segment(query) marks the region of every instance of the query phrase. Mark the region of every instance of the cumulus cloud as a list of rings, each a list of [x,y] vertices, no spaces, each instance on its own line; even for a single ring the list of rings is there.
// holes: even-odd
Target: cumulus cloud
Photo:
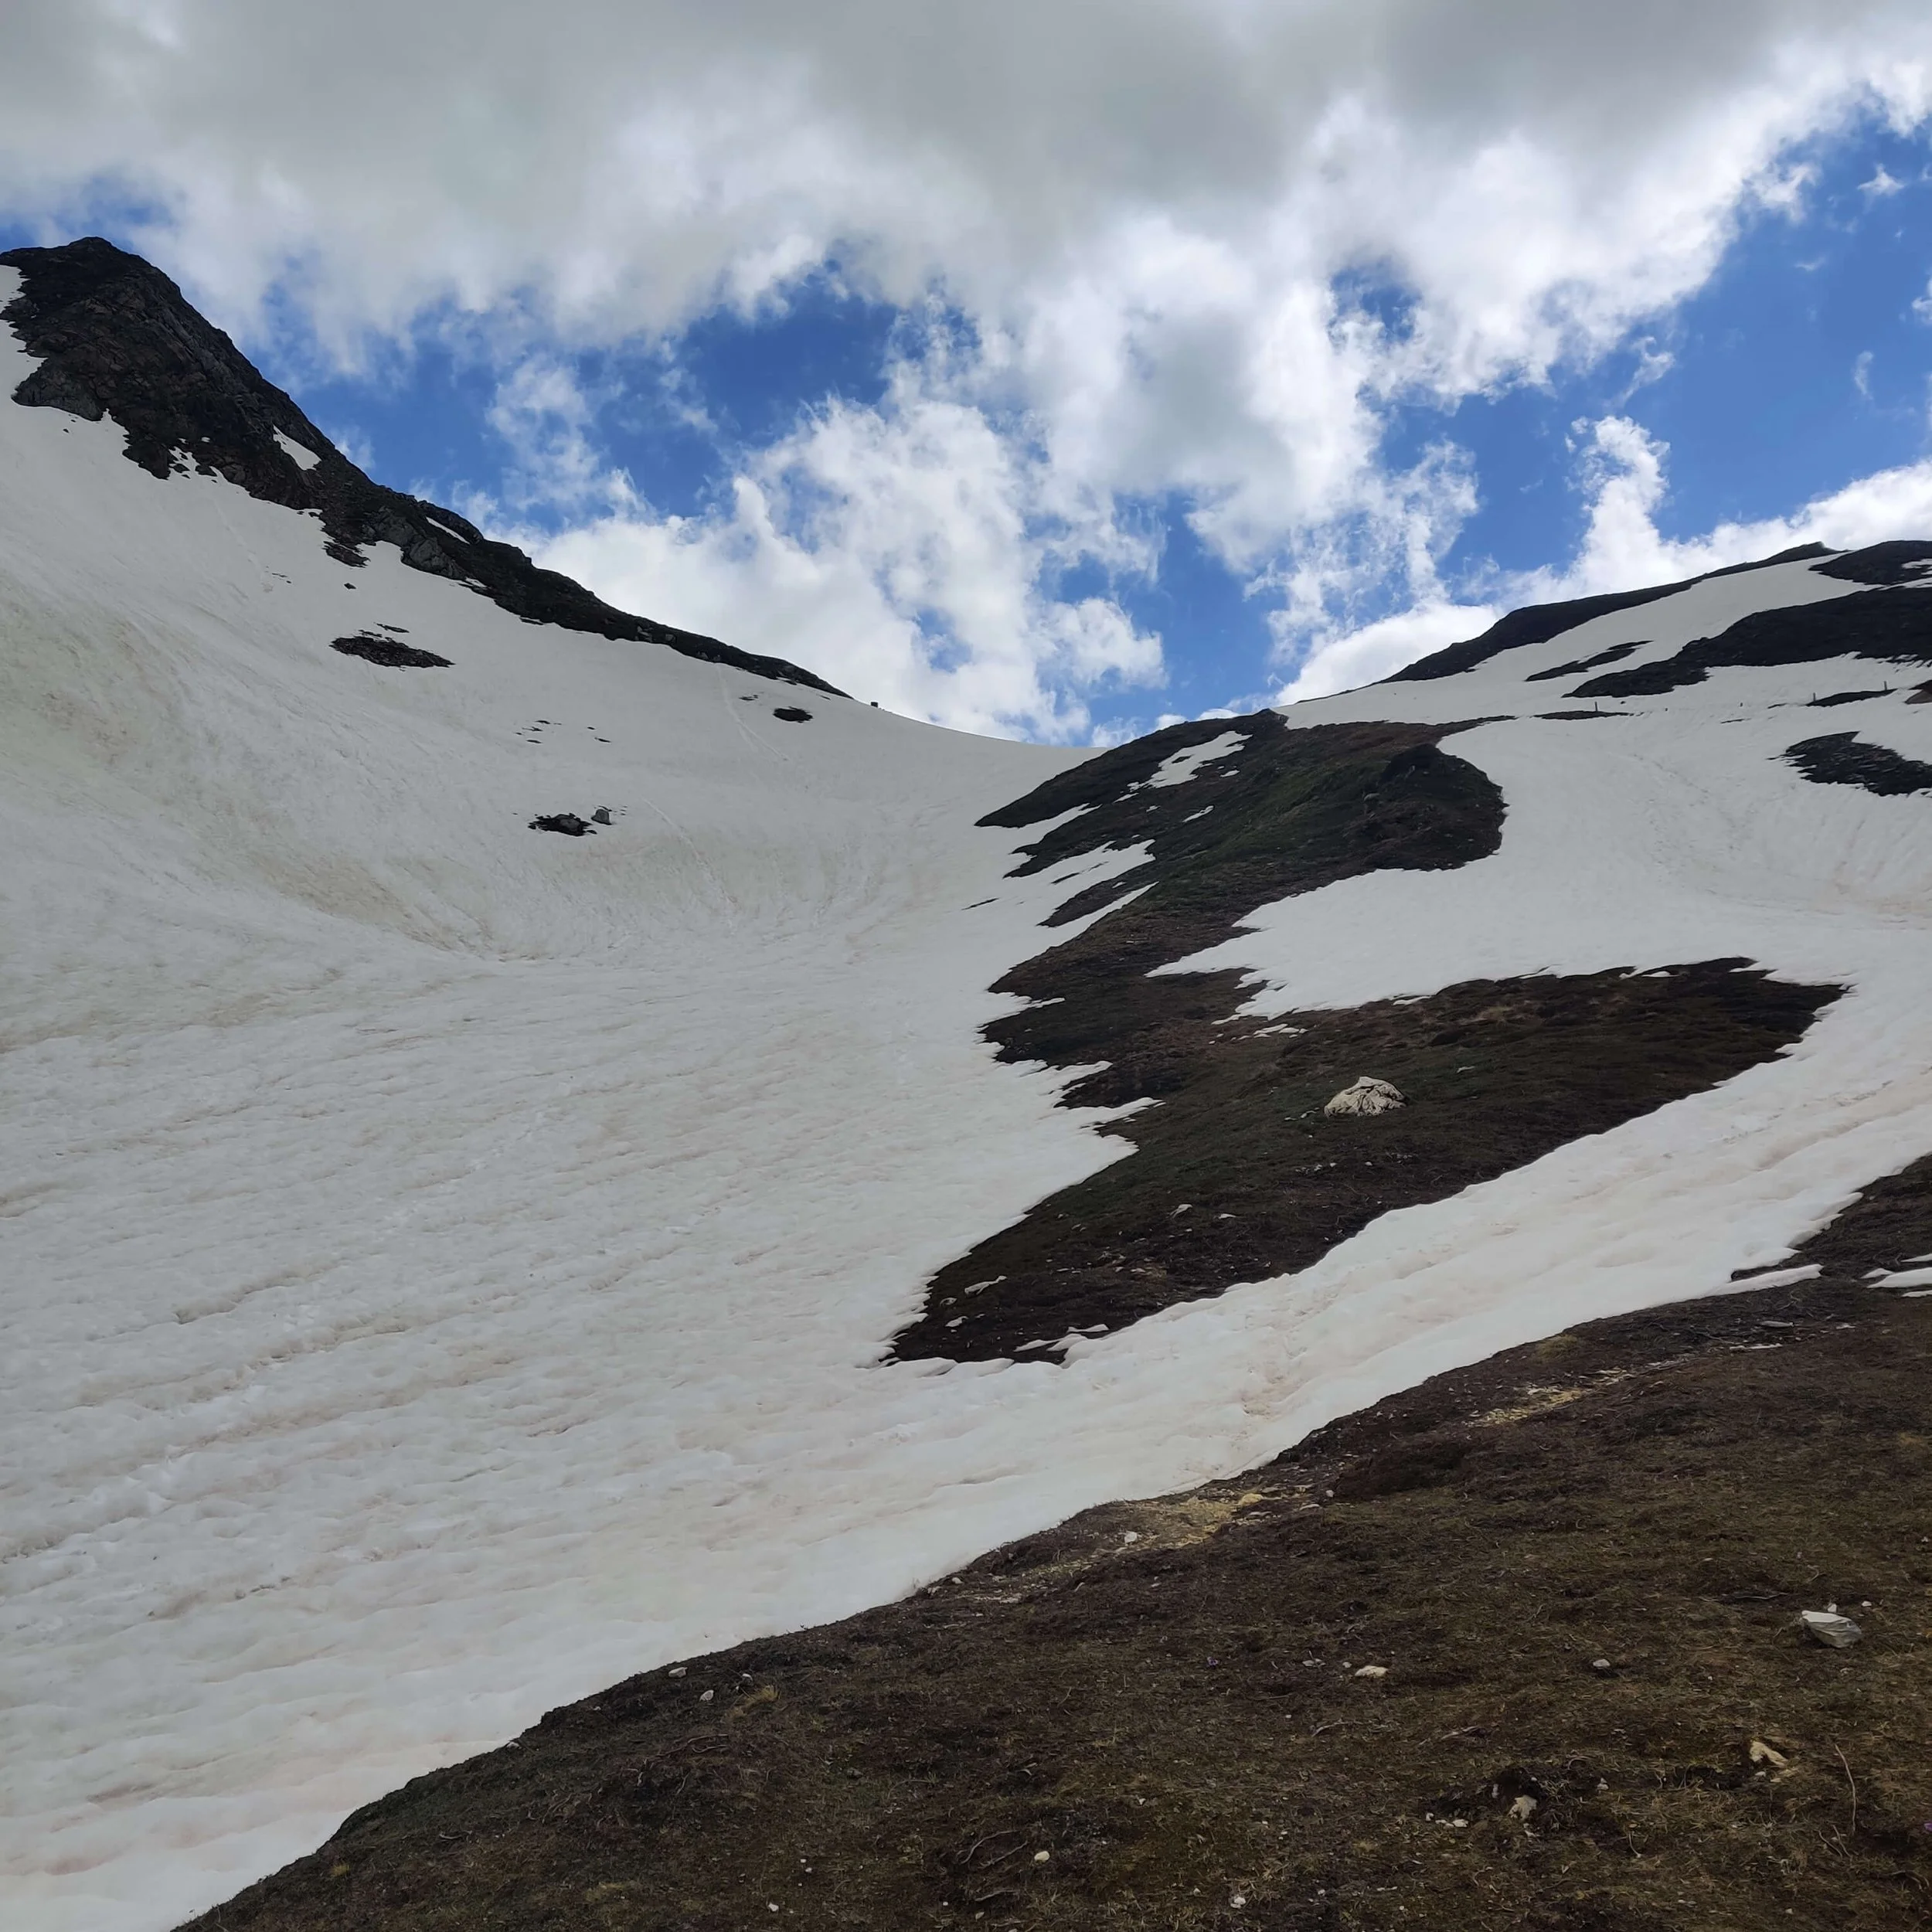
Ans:
[[[614,500],[587,436],[539,395],[503,403],[510,429],[553,439],[525,468],[555,475],[587,519],[575,549],[651,611],[706,597],[733,625],[793,569],[850,589],[822,633],[847,636],[903,702],[1073,729],[1082,678],[1156,675],[1150,648],[1105,601],[1059,602],[1052,581],[1083,541],[1108,569],[1123,499],[1179,496],[1209,550],[1276,595],[1294,638],[1335,634],[1373,577],[1424,613],[1444,604],[1431,571],[1468,499],[1448,458],[1393,477],[1380,454],[1385,411],[1401,399],[1454,400],[1597,355],[1702,284],[1749,210],[1798,205],[1808,179],[1793,145],[1866,114],[1915,126],[1932,97],[1932,19],[1915,0],[1634,0],[1614,10],[1509,0],[992,0],[953,9],[876,0],[555,0],[264,6],[256,0],[13,0],[0,27],[0,205],[66,232],[102,202],[142,206],[145,245],[245,336],[292,298],[340,358],[438,306],[509,315],[556,350],[666,334],[721,302],[754,311],[828,261],[855,287],[913,311],[934,299],[962,320],[970,343],[871,414],[840,409],[742,464],[733,509],[693,527]],[[986,573],[979,590],[919,531],[940,512],[939,447],[971,452],[956,550]],[[1398,313],[1352,298],[1364,280],[1401,291]],[[911,599],[929,579],[944,621],[920,621]],[[839,508],[808,512],[821,464]]]
[[[1003,434],[980,408],[931,393],[921,368],[902,364],[887,400],[877,409],[829,404],[783,440],[754,454],[736,478],[728,505],[704,516],[659,517],[610,476],[604,512],[555,539],[528,539],[542,562],[595,584],[607,597],[683,625],[809,663],[856,695],[967,730],[1083,740],[1090,726],[1084,696],[1104,685],[1158,686],[1165,675],[1159,638],[1139,631],[1116,603],[1099,595],[1061,599],[1049,589],[1067,557],[1107,555],[1131,564],[1138,554],[1131,539],[1053,503],[1050,474],[1019,434]]]
[[[1685,577],[1815,541],[1833,549],[1851,549],[1932,529],[1932,458],[1878,472],[1817,498],[1788,515],[1745,522],[1726,522],[1696,537],[1675,540],[1660,535],[1656,519],[1667,495],[1668,446],[1626,418],[1611,417],[1586,427],[1583,473],[1592,501],[1587,533],[1578,556],[1567,570],[1524,577],[1517,583],[1530,596],[1573,596]]]
[[[1380,680],[1410,662],[1485,630],[1502,612],[1493,607],[1451,602],[1445,599],[1432,601],[1320,642],[1311,650],[1292,679],[1276,696],[1277,703],[1291,703],[1355,689]]]

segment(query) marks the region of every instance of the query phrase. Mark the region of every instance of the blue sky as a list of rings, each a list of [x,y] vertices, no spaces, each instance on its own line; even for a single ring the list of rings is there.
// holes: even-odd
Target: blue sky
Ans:
[[[1522,386],[1464,400],[1444,427],[1473,452],[1486,479],[1484,509],[1464,529],[1461,553],[1529,570],[1575,547],[1583,508],[1566,483],[1566,443],[1573,421],[1619,410],[1670,446],[1672,492],[1658,521],[1665,534],[1689,538],[1721,521],[1772,518],[1867,473],[1916,460],[1927,449],[1932,328],[1913,304],[1924,298],[1932,261],[1932,202],[1926,145],[1869,126],[1816,152],[1817,179],[1793,213],[1762,212],[1749,221],[1705,287],[1595,366],[1564,372],[1549,389]],[[1400,434],[1436,434],[1427,411],[1406,411]],[[1645,355],[1662,350],[1671,362],[1653,381],[1642,381]],[[1895,189],[1867,192],[1882,169]]]
[[[1670,488],[1655,520],[1665,537],[1691,540],[1718,523],[1777,519],[1867,474],[1917,461],[1932,443],[1932,318],[1923,306],[1932,269],[1932,147],[1869,123],[1802,157],[1815,173],[1794,207],[1759,211],[1747,221],[1706,285],[1600,359],[1560,364],[1544,382],[1511,381],[1454,403],[1410,400],[1386,411],[1384,460],[1403,468],[1445,440],[1467,454],[1479,500],[1444,560],[1444,575],[1478,595],[1499,576],[1543,570],[1577,552],[1589,511],[1578,481],[1575,424],[1616,413],[1668,445]],[[747,452],[773,443],[834,399],[870,410],[879,403],[903,319],[891,305],[855,296],[832,274],[816,274],[757,313],[712,312],[667,341],[578,354],[567,364],[596,410],[591,440],[656,510],[693,517],[717,502]],[[525,529],[565,529],[580,505],[519,493],[516,450],[488,421],[501,369],[480,341],[462,354],[439,335],[451,318],[430,317],[409,352],[386,357],[376,379],[316,378],[313,352],[264,358],[318,420],[359,448],[382,481],[454,499],[481,493],[515,503]],[[1060,579],[1066,594],[1105,590],[1166,645],[1169,681],[1159,693],[1103,693],[1093,710],[1103,730],[1151,724],[1157,715],[1264,702],[1278,682],[1265,598],[1194,535],[1179,493],[1134,505],[1162,543],[1153,579],[1087,564]],[[1400,328],[1408,298],[1399,286],[1355,276],[1339,294]],[[1394,602],[1370,597],[1360,614],[1381,617]]]
[[[934,18],[923,42],[882,41],[863,2],[803,26],[774,4],[765,25],[794,58],[783,83],[684,9],[567,0],[543,39],[453,73],[431,5],[399,18],[384,67],[200,0],[95,18],[30,93],[31,47],[0,145],[0,236],[9,243],[101,231],[159,260],[377,478],[454,503],[621,603],[811,664],[858,694],[964,727],[1082,740],[1356,682],[1483,624],[1509,603],[1682,573],[1808,536],[1859,542],[1931,519],[1932,32],[1911,7],[1710,5],[1609,25],[1418,0],[1325,1],[1260,29],[1217,0],[1122,5],[1138,29],[1097,48],[1026,35],[1055,8]],[[502,36],[525,32],[522,15],[485,5]]]

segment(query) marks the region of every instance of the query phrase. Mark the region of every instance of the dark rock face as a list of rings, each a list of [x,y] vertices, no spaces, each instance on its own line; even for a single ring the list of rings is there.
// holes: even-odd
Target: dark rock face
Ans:
[[[452,661],[436,654],[405,645],[391,638],[367,634],[335,638],[330,647],[335,651],[389,668],[451,668]]]
[[[1915,540],[1893,540],[1833,557],[1814,566],[1818,574],[1873,586],[1893,586],[1927,581],[1926,566],[1932,564],[1932,543]]]
[[[1451,645],[1393,673],[1387,682],[1433,681],[1471,670],[1506,651],[1545,642],[1597,617],[1652,602],[1687,587],[1682,583],[1675,583],[1642,591],[1609,594],[1545,605],[1526,607],[1508,614],[1478,638]]]
[[[22,291],[0,315],[40,365],[14,391],[15,403],[60,409],[93,421],[109,415],[126,432],[128,457],[160,478],[192,469],[221,475],[260,499],[320,515],[329,554],[348,566],[362,565],[367,546],[393,543],[410,567],[462,583],[524,619],[620,640],[660,644],[688,656],[838,695],[817,676],[780,659],[747,654],[714,640],[614,609],[563,574],[539,569],[515,547],[490,540],[462,516],[375,483],[341,454],[288,396],[261,376],[226,335],[206,321],[159,270],[97,237],[51,249],[22,248],[0,253],[0,264],[22,271]],[[278,437],[314,455],[311,464],[291,454]]]
[[[1527,676],[1526,682],[1550,681],[1566,676],[1580,674],[1624,659],[1640,647],[1640,641],[1616,644],[1585,658],[1574,660]]]
[[[1567,695],[1573,698],[1621,698],[1661,695],[1705,681],[1713,668],[1785,666],[1849,657],[1898,665],[1932,665],[1932,597],[1908,590],[1876,590],[1820,603],[1758,611],[1744,617],[1716,637],[1695,639],[1668,658],[1591,679]]]
[[[579,838],[594,833],[596,827],[576,814],[567,813],[541,815],[529,821],[529,828]]]
[[[813,714],[801,707],[793,706],[775,707],[773,715],[781,721],[800,723],[810,721]]]
[[[1509,612],[1479,637],[1447,647],[1395,672],[1386,682],[1431,681],[1471,670],[1505,651],[1546,641],[1597,617],[1656,601],[1712,577],[1730,576],[1780,563],[1829,556],[1824,546],[1814,543],[1796,547],[1753,563],[1726,567],[1704,575],[1633,592],[1604,594],[1570,601],[1528,607]]]

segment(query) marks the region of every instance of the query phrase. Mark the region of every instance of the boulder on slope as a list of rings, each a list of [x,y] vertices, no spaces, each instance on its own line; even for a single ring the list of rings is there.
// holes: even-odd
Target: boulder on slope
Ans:
[[[1405,1107],[1406,1099],[1396,1087],[1386,1081],[1366,1075],[1332,1097],[1324,1106],[1324,1114],[1330,1116],[1380,1114]]]

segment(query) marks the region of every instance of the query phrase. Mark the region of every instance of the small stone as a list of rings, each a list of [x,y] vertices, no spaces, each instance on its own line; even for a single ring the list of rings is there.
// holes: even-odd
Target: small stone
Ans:
[[[1388,1673],[1386,1667],[1372,1664],[1359,1668],[1353,1674],[1357,1679],[1378,1679],[1386,1676]]]
[[[1537,1808],[1537,1799],[1526,1794],[1518,1797],[1509,1808],[1511,1815],[1526,1823],[1531,1818]]]
[[[676,1666],[670,1668],[668,1675],[672,1678],[682,1678],[687,1674],[687,1666]]]
[[[1833,1648],[1847,1648],[1862,1638],[1862,1630],[1852,1620],[1835,1613],[1835,1609],[1825,1611],[1805,1611],[1800,1614],[1803,1628],[1816,1641]]]
[[[1613,1667],[1610,1658],[1600,1657],[1592,1661],[1590,1666],[1593,1671],[1600,1673],[1608,1673]]]
[[[713,1700],[715,1692],[709,1689],[702,1692],[699,1700],[701,1704],[708,1704]]]
[[[1034,1854],[1034,1862],[1039,1864],[1049,1862],[1051,1855],[1049,1851],[1043,1849]]]
[[[1244,1895],[1236,1894],[1230,1897],[1230,1903],[1231,1909],[1240,1910],[1244,1907],[1247,1901]]]
[[[1123,1543],[1131,1544],[1139,1540],[1140,1532],[1134,1530],[1128,1530],[1123,1532]]]
[[[1754,1740],[1750,1743],[1749,1751],[1750,1761],[1753,1764],[1769,1764],[1779,1770],[1788,1768],[1789,1760],[1785,1756],[1762,1740]]]
[[[593,811],[591,818],[594,821],[600,825],[611,825],[614,821],[612,808],[607,806],[600,806]]]

